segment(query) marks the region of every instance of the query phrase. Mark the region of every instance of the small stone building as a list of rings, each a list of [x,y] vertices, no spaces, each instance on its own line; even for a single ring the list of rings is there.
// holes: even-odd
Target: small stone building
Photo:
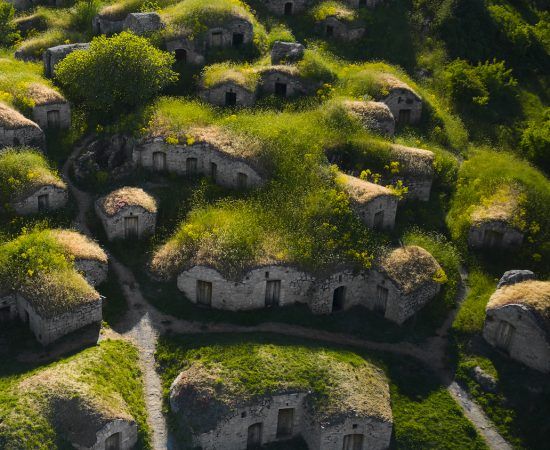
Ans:
[[[45,144],[45,138],[42,129],[34,122],[28,119],[14,109],[5,104],[0,102],[0,148],[11,146],[28,146],[32,147],[43,148]]]
[[[316,25],[320,34],[328,39],[334,39],[349,42],[355,41],[362,38],[364,36],[366,29],[364,22],[358,19],[349,19],[345,17],[340,17],[337,15],[330,15]]]
[[[388,382],[381,369],[367,361],[354,367],[350,364],[332,361],[334,357],[326,352],[311,355],[326,378],[325,382],[332,387],[331,393],[320,402],[316,386],[296,386],[292,373],[287,372],[270,384],[264,395],[254,395],[238,382],[237,386],[227,378],[239,380],[237,376],[219,377],[219,371],[236,370],[224,366],[224,357],[214,367],[194,361],[174,380],[170,389],[170,404],[175,423],[183,435],[189,436],[190,446],[210,450],[241,450],[257,448],[270,443],[278,443],[283,448],[284,441],[301,436],[310,448],[315,450],[366,449],[381,450],[389,447],[393,423]],[[283,348],[270,352],[273,345],[258,349],[259,358],[265,358],[265,363],[259,367],[266,369],[266,378],[272,380],[272,368],[289,362]]]
[[[255,90],[251,90],[246,84],[239,83],[236,79],[227,78],[212,86],[202,88],[200,94],[200,98],[206,102],[219,106],[226,106],[230,107],[241,106],[245,107],[249,106],[253,106],[256,100],[256,94]]]
[[[384,95],[380,96],[379,100],[386,104],[393,115],[398,126],[402,126],[411,124],[415,124],[420,121],[422,113],[422,98],[408,85],[394,76],[386,73],[381,79],[381,84],[383,88]]]
[[[44,73],[46,77],[53,78],[55,74],[55,68],[57,64],[67,56],[74,51],[79,50],[88,50],[90,43],[76,43],[74,44],[68,44],[60,45],[53,47],[49,48],[45,50],[42,57],[44,66]]]
[[[442,268],[431,254],[421,247],[415,246],[406,246],[392,251],[383,257],[369,274],[369,279],[365,291],[365,306],[370,309],[380,314],[388,320],[401,324],[420,310],[439,293],[444,273]]]
[[[209,28],[201,37],[200,39],[205,49],[212,49],[228,47],[238,47],[252,43],[254,34],[253,29],[253,25],[247,18],[236,15],[230,17],[222,24],[218,26]]]
[[[286,98],[310,94],[315,92],[315,86],[306,80],[301,76],[300,72],[296,66],[288,65],[280,65],[276,66],[270,66],[260,70],[260,90],[265,95],[274,95],[281,98]]]
[[[204,50],[198,47],[195,39],[190,39],[185,32],[180,35],[167,38],[165,44],[167,52],[173,53],[177,63],[195,65],[202,66],[205,62]]]
[[[519,191],[513,188],[503,186],[487,204],[479,205],[473,212],[471,218],[471,225],[468,235],[468,245],[473,248],[500,249],[509,249],[519,247],[523,241],[524,234],[515,223],[519,216],[519,202],[518,204]]]
[[[115,239],[139,239],[154,234],[156,225],[157,207],[156,200],[140,188],[130,187],[125,187],[114,191],[104,197],[97,200],[95,204],[95,210],[102,223],[108,239],[111,241]]]
[[[95,286],[100,284],[107,279],[108,271],[108,257],[104,250],[95,242],[86,236],[74,231],[57,229],[59,230],[51,230],[52,235],[57,241],[73,259],[76,268],[85,278],[90,285]]]
[[[383,0],[344,0],[345,3],[352,7],[359,8],[365,7],[372,8],[385,1]]]
[[[124,20],[123,26],[123,30],[127,30],[132,32],[137,35],[146,35],[162,29],[164,26],[158,13],[154,12],[148,12],[144,13],[129,13]]]
[[[45,85],[37,83],[32,83],[27,90],[28,96],[33,100],[34,104],[32,112],[34,121],[43,129],[65,129],[70,127],[71,119],[71,111],[69,103],[59,92]]]
[[[395,120],[393,115],[387,105],[381,102],[346,100],[343,103],[345,109],[354,116],[358,118],[363,126],[366,130],[373,131],[391,137],[395,134]]]
[[[126,15],[126,13],[120,14],[112,14],[100,13],[95,16],[92,21],[92,29],[94,34],[97,35],[103,34],[109,36],[120,33],[124,30]]]
[[[550,281],[525,280],[524,277],[520,277],[518,282],[501,285],[490,298],[486,308],[486,316],[483,332],[483,336],[487,342],[512,358],[532,368],[545,373],[550,373]]]
[[[293,64],[298,62],[302,60],[304,56],[305,49],[303,45],[299,43],[278,41],[275,41],[272,47],[270,55],[271,59],[271,64],[275,66],[283,64]]]
[[[165,142],[164,138],[159,137],[146,139],[134,147],[133,159],[137,166],[151,169],[160,172],[167,172],[190,176],[204,175],[209,177],[216,183],[225,187],[241,189],[253,188],[263,185],[268,176],[266,166],[258,156],[260,149],[259,144],[252,140],[232,133],[227,130],[215,127],[191,129],[184,138],[180,140],[181,144],[172,145]]]
[[[277,15],[286,16],[291,16],[303,12],[307,8],[309,1],[307,0],[263,0],[263,3],[268,10],[272,13]]]
[[[341,174],[338,179],[343,185],[344,190],[347,192],[350,198],[352,207],[361,220],[370,228],[378,230],[388,230],[394,227],[398,201],[398,197],[389,189],[380,185],[368,182],[352,176]]]
[[[10,202],[11,206],[16,213],[20,215],[28,215],[57,210],[62,208],[67,204],[68,198],[68,193],[66,184],[58,177],[52,174],[45,173],[28,182],[27,186],[17,192]]]

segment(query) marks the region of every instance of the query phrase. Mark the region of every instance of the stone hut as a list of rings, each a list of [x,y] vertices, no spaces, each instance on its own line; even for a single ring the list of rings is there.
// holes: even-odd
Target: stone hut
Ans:
[[[265,95],[274,95],[282,98],[286,98],[310,94],[316,90],[313,84],[307,81],[300,75],[300,71],[296,66],[288,65],[280,65],[276,66],[270,66],[260,70],[261,81],[260,82],[260,90]]]
[[[94,34],[97,35],[103,34],[109,36],[120,33],[124,30],[125,21],[126,17],[126,13],[113,13],[105,11],[95,16],[92,21],[92,29]]]
[[[201,37],[201,41],[205,49],[211,49],[227,47],[238,47],[252,43],[254,34],[253,29],[253,25],[246,17],[237,14],[229,18],[222,24],[210,27]]]
[[[307,8],[309,1],[307,0],[262,0],[266,8],[272,13],[277,15],[286,16],[291,16],[303,12]]]
[[[236,370],[226,366],[223,355],[215,366],[193,361],[174,381],[170,389],[170,406],[176,425],[184,435],[188,436],[192,446],[208,450],[240,450],[258,448],[266,444],[278,442],[282,446],[287,439],[302,437],[310,449],[321,450],[350,449],[387,449],[390,443],[393,425],[388,382],[381,369],[367,361],[356,366],[336,361],[332,355],[312,350],[307,362],[322,371],[326,383],[334,388],[322,402],[318,402],[318,387],[305,385],[298,386],[292,373],[289,369],[272,383],[263,395],[253,395],[239,380],[239,376],[226,371]],[[286,363],[292,358],[282,347],[270,352],[271,345],[256,350],[261,360],[257,365],[266,370],[266,379],[273,379],[272,371]],[[228,375],[219,377],[220,372]]]
[[[317,23],[318,32],[328,39],[334,39],[346,42],[350,42],[360,39],[364,36],[366,29],[365,23],[362,20],[358,19],[355,13],[347,9],[342,8],[341,10],[336,11],[336,13],[325,17]]]
[[[124,20],[123,26],[123,30],[127,30],[139,35],[146,35],[162,29],[164,26],[158,13],[154,12],[149,12],[145,13],[129,13]]]
[[[378,99],[388,106],[395,119],[397,125],[401,126],[411,124],[415,124],[420,121],[422,112],[422,98],[407,84],[390,74],[386,74],[380,79],[384,94]]]
[[[397,324],[401,324],[420,310],[440,292],[440,280],[445,277],[443,270],[433,256],[423,248],[416,246],[407,246],[392,251],[383,257],[369,274],[369,278],[365,292],[365,306]]]
[[[347,4],[352,7],[356,8],[360,8],[364,7],[373,8],[384,1],[385,0],[344,0],[346,4]]]
[[[167,38],[165,44],[167,52],[173,53],[177,63],[181,63],[202,66],[205,62],[204,50],[198,47],[195,39],[190,39],[187,35],[187,33],[182,33],[178,35]]]
[[[341,174],[339,178],[343,185],[343,187],[350,197],[352,206],[355,212],[368,227],[378,230],[388,230],[394,227],[398,201],[398,197],[389,189],[380,185],[368,182],[352,176]]]
[[[390,149],[390,157],[392,161],[399,163],[399,173],[390,175],[384,177],[384,184],[392,184],[401,179],[404,185],[408,188],[407,199],[425,201],[429,201],[434,175],[434,153],[428,150],[409,147],[393,144]]]
[[[272,47],[270,55],[271,59],[271,64],[275,66],[283,64],[293,64],[298,62],[302,60],[304,56],[305,49],[303,45],[299,43],[278,41],[275,41]]]
[[[71,111],[69,103],[59,92],[45,85],[37,83],[34,83],[29,86],[27,91],[29,96],[34,101],[33,112],[33,120],[43,129],[65,129],[70,127],[71,119]]]
[[[256,100],[256,93],[258,77],[254,70],[244,69],[214,65],[207,68],[203,71],[201,82],[201,87],[200,98],[206,102],[219,106],[252,106]]]
[[[258,155],[260,152],[259,143],[217,127],[194,128],[189,131],[184,139],[180,139],[181,144],[174,145],[166,143],[162,137],[153,137],[144,140],[135,147],[133,157],[137,166],[151,169],[161,172],[165,171],[188,176],[204,175],[210,177],[216,183],[225,187],[241,189],[253,188],[263,185],[269,174],[265,164]]]
[[[102,319],[102,298],[86,281],[79,273],[69,271],[65,273],[42,275],[37,275],[16,292],[16,301],[19,318],[28,325],[38,341],[43,345],[48,345],[65,335],[91,324],[100,323]]]
[[[66,184],[57,176],[52,173],[47,172],[43,172],[31,180],[11,198],[10,204],[14,211],[20,215],[28,215],[57,210],[62,208],[67,204],[68,198],[68,193]]]
[[[518,282],[505,284],[498,288],[489,300],[487,305],[483,336],[488,343],[505,353],[510,357],[532,368],[545,373],[550,373],[550,281],[525,280],[522,276]]]
[[[365,129],[371,131],[392,137],[395,132],[395,119],[388,106],[381,102],[346,100],[343,103],[345,109],[354,116],[358,118]]]
[[[111,241],[115,239],[137,239],[154,234],[156,223],[157,207],[156,200],[140,188],[130,187],[125,187],[112,192],[106,196],[97,200],[95,204],[95,210],[102,223],[108,239]]]
[[[42,129],[34,122],[28,119],[14,109],[5,104],[0,102],[0,148],[11,146],[27,146],[43,148],[45,144],[45,138]]]
[[[50,231],[57,241],[74,260],[75,267],[85,278],[90,285],[95,286],[100,284],[107,279],[108,271],[108,257],[104,250],[95,242],[86,236],[75,231],[58,229]]]
[[[89,43],[77,43],[71,44],[60,45],[46,49],[43,55],[44,73],[46,77],[53,78],[55,74],[55,68],[59,62],[67,56],[74,51],[79,50],[89,50]]]
[[[473,248],[478,248],[497,249],[495,248],[508,249],[517,247],[522,245],[524,234],[515,223],[519,215],[519,199],[520,194],[517,189],[504,186],[493,196],[487,204],[479,205],[473,212],[471,218],[471,225],[468,235],[468,245]]]

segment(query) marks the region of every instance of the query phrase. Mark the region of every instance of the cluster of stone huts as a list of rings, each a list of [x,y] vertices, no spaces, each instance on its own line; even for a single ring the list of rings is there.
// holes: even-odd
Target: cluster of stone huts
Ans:
[[[381,369],[366,361],[357,367],[342,363],[332,365],[332,358],[329,354],[311,351],[319,366],[327,369],[323,373],[324,381],[330,383],[331,391],[326,398],[320,400],[315,386],[295,386],[289,370],[272,384],[264,395],[251,395],[244,386],[237,390],[230,381],[219,375],[223,369],[223,356],[219,365],[207,366],[199,362],[193,363],[180,373],[170,388],[170,405],[176,419],[175,426],[180,428],[191,440],[185,444],[205,450],[239,450],[257,448],[269,443],[278,442],[283,446],[285,441],[300,436],[307,444],[310,449],[323,450],[346,449],[355,450],[374,449],[381,450],[389,447],[393,425],[388,382]],[[256,350],[267,358],[260,368],[266,371],[266,378],[272,379],[271,369],[278,363],[284,366],[285,351],[278,348],[279,352],[271,352],[268,346]]]
[[[409,246],[393,250],[379,260],[370,271],[341,267],[327,273],[315,274],[287,264],[267,264],[247,270],[239,279],[230,279],[214,267],[195,261],[177,276],[177,285],[190,301],[200,306],[229,310],[248,310],[299,303],[307,304],[314,314],[329,314],[360,305],[378,313],[387,319],[400,324],[412,316],[440,292],[440,278],[445,274],[435,259],[425,250],[417,246]]]
[[[0,280],[0,317],[4,320],[19,319],[28,325],[38,341],[43,345],[47,345],[70,333],[88,325],[100,323],[102,319],[102,298],[93,287],[106,279],[108,267],[107,255],[97,244],[79,233],[67,230],[51,230],[46,232],[48,238],[53,238],[68,257],[74,261],[74,270],[64,271],[60,273],[44,272],[33,273],[22,285],[13,285],[10,280]]]
[[[535,279],[533,272],[525,270],[513,270],[505,273],[499,282],[496,291],[491,297],[486,307],[486,314],[483,335],[487,342],[512,358],[532,368],[546,373],[550,372],[550,281],[539,281]]]

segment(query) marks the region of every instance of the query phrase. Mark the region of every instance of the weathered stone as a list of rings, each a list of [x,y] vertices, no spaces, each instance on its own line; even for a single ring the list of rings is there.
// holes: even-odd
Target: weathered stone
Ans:
[[[523,233],[504,221],[500,220],[483,220],[471,225],[468,235],[468,245],[473,248],[502,248],[507,249],[517,247],[521,245],[524,237]]]
[[[511,285],[528,280],[535,279],[535,275],[532,271],[528,270],[511,270],[505,272],[501,278],[498,283],[497,288],[498,289],[506,285]]]
[[[43,57],[44,71],[46,77],[52,78],[55,74],[55,68],[59,62],[72,52],[78,50],[89,50],[89,43],[76,43],[72,44],[61,45],[49,48],[43,53]]]
[[[481,387],[484,391],[493,393],[496,392],[497,384],[497,380],[493,376],[488,374],[481,368],[481,367],[477,366],[473,368],[471,372],[474,379]]]
[[[308,7],[309,0],[262,0],[268,10],[273,14],[280,15],[291,16],[304,11]]]
[[[103,16],[98,14],[94,18],[92,22],[92,28],[95,35],[103,34],[108,36],[122,32],[124,28],[125,21],[125,17],[111,17]]]
[[[128,30],[138,35],[145,35],[159,30],[164,27],[159,14],[155,12],[148,12],[146,13],[131,13],[124,19],[123,29]]]
[[[271,62],[273,65],[286,64],[290,64],[295,63],[299,61],[303,58],[304,54],[305,48],[302,44],[290,42],[276,41],[273,45],[271,52]]]
[[[362,21],[355,20],[351,21],[343,20],[335,16],[330,16],[317,24],[317,28],[320,34],[330,39],[335,39],[347,42],[354,41],[360,39],[364,36],[366,29]]]
[[[231,81],[227,81],[203,90],[200,93],[200,97],[206,102],[219,106],[253,106],[256,100],[256,93],[247,89],[246,87]],[[231,97],[231,104],[227,101]]]
[[[67,204],[68,198],[68,192],[66,187],[56,186],[50,184],[41,186],[33,192],[29,192],[13,201],[11,205],[17,214],[26,215],[36,214],[43,211],[51,211],[61,209]]]

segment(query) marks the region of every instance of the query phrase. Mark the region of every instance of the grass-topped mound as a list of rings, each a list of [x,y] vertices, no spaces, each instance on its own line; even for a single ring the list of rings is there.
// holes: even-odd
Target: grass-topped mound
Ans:
[[[255,91],[257,87],[259,79],[259,74],[253,67],[246,65],[238,66],[234,64],[225,62],[208,66],[203,70],[201,78],[201,86],[206,89],[212,88],[221,84],[232,83],[241,86],[250,91]]]
[[[319,4],[313,8],[311,12],[312,16],[315,21],[323,21],[330,17],[334,17],[341,21],[351,22],[357,19],[358,17],[357,11],[354,10],[342,3],[335,1],[326,1]]]
[[[0,153],[0,201],[3,206],[27,194],[31,193],[38,188],[45,185],[50,185],[62,188],[66,188],[65,184],[59,176],[51,167],[43,155],[38,151],[22,148],[24,149],[7,149]]]
[[[210,346],[181,352],[181,372],[171,388],[171,403],[177,406],[182,424],[189,426],[195,435],[208,431],[227,415],[244,406],[260,402],[261,398],[288,393],[302,392],[310,394],[308,400],[316,420],[322,423],[333,422],[340,416],[371,417],[385,421],[392,421],[392,415],[389,399],[388,381],[382,369],[371,362],[351,352],[314,349],[298,345],[274,345],[255,343],[245,343],[240,345]]]
[[[83,351],[74,356],[29,373],[13,377],[0,391],[0,447],[8,449],[27,448],[42,450],[55,448],[92,447],[96,441],[96,433],[112,420],[119,419],[137,423],[142,445],[147,448],[148,433],[141,375],[138,365],[138,352],[134,346],[124,341],[107,340],[97,346]]]

